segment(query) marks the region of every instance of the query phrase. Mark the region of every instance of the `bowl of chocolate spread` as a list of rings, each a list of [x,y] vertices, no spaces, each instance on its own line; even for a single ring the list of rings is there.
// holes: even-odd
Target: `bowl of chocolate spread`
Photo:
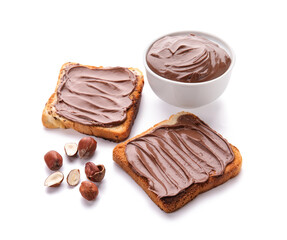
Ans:
[[[232,69],[235,61],[235,57],[234,53],[227,43],[215,36],[210,34],[196,31],[184,31],[165,35],[157,39],[150,44],[146,50],[144,56],[144,62],[147,78],[152,89],[159,98],[168,103],[175,106],[185,108],[196,108],[210,103],[217,99],[222,94],[226,88],[230,79]]]

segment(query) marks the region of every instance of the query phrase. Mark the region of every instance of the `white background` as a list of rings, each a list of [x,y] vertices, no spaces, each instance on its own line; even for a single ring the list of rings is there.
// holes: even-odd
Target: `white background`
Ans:
[[[284,1],[182,1],[63,1],[0,1],[0,71],[1,91],[0,95],[1,113],[0,123],[1,129],[0,220],[0,239],[196,239],[235,239],[258,238],[286,239],[287,190],[286,175],[287,169],[286,146],[286,93],[287,39],[286,26],[287,18]],[[42,184],[50,172],[44,163],[43,155],[53,148],[64,156],[64,164],[62,171],[66,176],[72,168],[79,168],[82,173],[81,180],[85,180],[84,171],[85,160],[76,159],[72,161],[65,157],[63,147],[66,142],[77,142],[83,135],[72,130],[50,130],[42,127],[41,114],[46,102],[54,90],[61,65],[68,61],[97,66],[112,66],[137,67],[143,71],[143,52],[149,42],[163,34],[184,30],[197,30],[215,34],[231,45],[237,57],[230,83],[225,93],[215,102],[205,107],[188,110],[196,114],[226,138],[242,152],[243,164],[241,174],[225,184],[199,196],[183,208],[172,214],[166,214],[158,208],[132,179],[112,161],[112,150],[117,144],[97,138],[98,148],[92,162],[106,165],[106,177],[99,186],[99,196],[93,203],[82,199],[78,187],[72,188],[64,181],[58,189],[48,189]],[[172,114],[183,110],[164,103],[153,93],[146,80],[143,92],[141,106],[130,136],[135,136],[160,121],[166,119]]]

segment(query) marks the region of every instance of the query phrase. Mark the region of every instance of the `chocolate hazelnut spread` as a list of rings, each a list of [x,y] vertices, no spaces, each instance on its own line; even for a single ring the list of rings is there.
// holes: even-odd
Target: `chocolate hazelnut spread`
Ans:
[[[71,65],[66,68],[57,92],[57,102],[55,106],[58,114],[72,121],[86,125],[107,126],[111,126],[118,125],[125,121],[127,110],[132,106],[132,101],[129,96],[133,91],[135,87],[137,79],[134,73],[128,69],[120,67],[108,68],[90,68],[79,65]]]
[[[176,81],[191,83],[204,82],[217,78],[227,71],[232,61],[226,51],[215,43],[207,39],[193,34],[188,35],[166,36],[156,41],[149,50],[146,57],[147,63],[151,70],[157,74],[165,78]]]
[[[126,147],[126,157],[133,170],[136,174],[148,179],[149,189],[158,195],[159,198],[174,196],[183,191],[193,184],[206,182],[210,175],[215,176],[222,175],[227,165],[234,160],[234,154],[228,142],[197,117],[190,114],[185,114],[178,117],[177,122],[171,125],[163,125],[158,127],[146,134],[129,142]]]

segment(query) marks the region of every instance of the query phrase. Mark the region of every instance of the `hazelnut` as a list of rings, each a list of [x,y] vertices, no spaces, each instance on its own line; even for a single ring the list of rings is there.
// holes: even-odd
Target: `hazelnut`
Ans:
[[[94,183],[87,181],[83,181],[81,184],[80,188],[79,189],[80,192],[83,197],[88,200],[91,201],[95,199],[96,199],[96,198],[98,194],[98,187]]]
[[[71,186],[75,186],[79,183],[80,179],[80,173],[79,169],[74,169],[70,171],[67,177],[67,183]]]
[[[64,147],[65,152],[67,156],[72,157],[76,155],[78,151],[78,148],[77,143],[66,143]]]
[[[95,152],[97,145],[97,144],[96,140],[91,137],[85,137],[81,139],[78,144],[78,149],[79,157],[82,158],[86,158],[91,157],[94,152]]]
[[[97,172],[99,172],[99,170],[97,166],[98,165],[96,165],[92,162],[87,162],[85,165],[85,172],[87,177],[90,178],[88,177],[92,176]]]
[[[64,178],[64,177],[63,173],[62,173],[58,171],[56,172],[55,172],[48,176],[44,183],[45,186],[52,187],[58,187],[62,182]]]
[[[47,152],[44,157],[45,162],[49,169],[54,171],[58,170],[62,167],[63,161],[62,156],[57,152],[53,150],[48,152]]]
[[[94,182],[101,182],[105,175],[105,169],[104,165],[95,165],[95,164],[91,162],[87,162],[85,166],[85,173],[88,179]]]

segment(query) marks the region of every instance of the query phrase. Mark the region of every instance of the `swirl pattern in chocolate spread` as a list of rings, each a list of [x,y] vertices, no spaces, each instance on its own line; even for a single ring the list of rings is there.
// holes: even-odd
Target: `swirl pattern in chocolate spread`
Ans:
[[[73,65],[66,68],[57,92],[57,102],[55,106],[58,114],[72,121],[86,125],[107,126],[117,125],[125,121],[126,117],[126,113],[132,104],[132,101],[129,97],[136,85],[136,75],[128,69],[119,67],[111,68],[96,68],[92,69],[81,65]]]
[[[158,195],[159,198],[170,196],[174,196],[195,183],[201,183],[207,181],[210,175],[217,176],[222,175],[226,166],[235,159],[233,152],[228,142],[198,118],[190,114],[186,114],[179,117],[176,124],[159,126],[152,131],[144,135],[129,142],[126,147],[126,157],[134,172],[148,180],[149,189]]]
[[[194,83],[208,81],[218,77],[227,71],[231,63],[231,59],[225,50],[212,41],[196,35],[191,34],[189,35],[166,36],[156,41],[151,47],[146,56],[147,63],[151,70],[157,74],[165,78],[176,81]]]

